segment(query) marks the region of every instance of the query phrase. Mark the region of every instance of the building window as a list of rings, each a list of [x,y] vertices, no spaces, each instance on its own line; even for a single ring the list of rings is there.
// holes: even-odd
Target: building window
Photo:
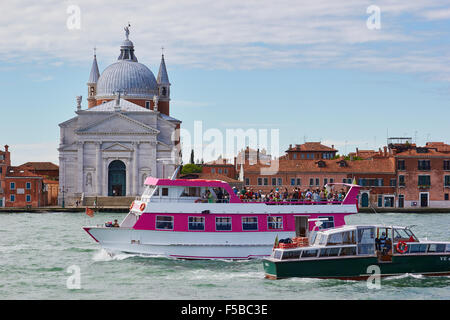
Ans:
[[[150,101],[145,101],[145,107],[146,109],[150,109]]]
[[[295,152],[293,155],[293,159],[297,159],[297,154]]]
[[[31,202],[31,195],[27,194],[26,197],[26,202]]]
[[[377,202],[378,207],[382,207],[382,199],[383,199],[382,195],[378,195],[378,204]]]
[[[189,230],[200,231],[204,231],[205,229],[205,218],[203,217],[189,217],[188,226]]]
[[[246,185],[250,185],[250,182],[249,178],[245,178],[245,183]]]
[[[226,174],[228,174],[228,169],[226,167],[224,170],[225,175]]]
[[[15,183],[14,182],[10,182],[10,190],[15,190]]]
[[[231,217],[216,217],[216,231],[231,231],[232,229],[231,221]]]
[[[264,178],[263,181],[264,181],[264,185],[267,186],[268,184],[268,178]]]
[[[378,184],[376,185],[380,186],[383,186],[384,185],[383,180],[383,178],[378,178],[377,181],[378,179]]]
[[[284,183],[282,183],[282,178],[278,178],[278,186],[280,186]]]
[[[312,178],[310,178],[310,181],[309,185],[312,186],[314,185],[314,179]]]
[[[299,178],[297,178],[297,182],[296,183],[297,185],[301,185],[301,179]]]
[[[275,217],[273,216],[269,216],[267,222],[268,220],[268,229],[271,230],[278,230],[283,229],[283,217],[279,216]]]
[[[290,182],[291,180],[291,186],[294,186],[295,184],[295,178],[291,178]]]
[[[399,185],[400,187],[404,187],[405,185],[405,176],[403,175],[399,175],[398,180],[399,178]]]
[[[272,186],[276,186],[276,178],[272,178]]]
[[[396,179],[394,178],[395,179],[390,179],[390,185],[391,187],[395,187],[396,185]]]
[[[394,207],[394,197],[392,196],[385,196],[384,199],[384,207]]]
[[[398,206],[399,208],[403,208],[404,206],[404,195],[399,195],[398,198]]]
[[[444,195],[444,200],[449,200],[449,195],[450,194],[446,193]]]
[[[15,195],[10,195],[10,202],[15,202]]]
[[[263,182],[262,178],[258,178],[257,181],[258,185],[262,185],[262,180]]]
[[[31,189],[31,182],[26,182],[26,189],[29,190]]]
[[[215,173],[215,168],[211,168],[211,173]]]
[[[427,188],[430,187],[431,183],[430,180],[430,176],[428,175],[419,175],[418,178],[418,186],[421,187]]]
[[[156,216],[156,229],[171,230],[173,230],[173,223],[174,217],[172,216]]]
[[[431,169],[430,160],[418,160],[418,170],[429,170]]]
[[[321,185],[320,184],[320,179],[318,178],[315,179],[316,185],[317,186]]]
[[[446,175],[445,177],[444,175],[444,187],[450,187],[450,175]]]
[[[397,166],[398,170],[405,170],[405,160],[398,160],[397,162]]]
[[[446,170],[450,170],[450,160],[444,160],[443,163],[443,169]]]
[[[330,183],[334,183],[334,179],[332,178],[330,178]]]
[[[222,169],[219,168],[218,171],[219,174],[222,174]]]
[[[258,230],[258,218],[256,217],[243,217],[242,220],[242,230],[246,231],[257,230]]]

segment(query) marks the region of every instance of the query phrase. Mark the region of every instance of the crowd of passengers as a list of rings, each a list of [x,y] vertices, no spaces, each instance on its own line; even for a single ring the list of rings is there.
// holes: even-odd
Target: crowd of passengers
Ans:
[[[254,190],[251,188],[244,187],[240,190],[233,186],[233,192],[244,202],[267,202],[271,203],[284,202],[304,202],[308,203],[333,202],[341,202],[344,200],[346,193],[343,188],[339,191],[327,190],[327,188],[306,189],[303,191],[299,188],[295,187],[290,193],[286,187],[284,191],[280,191],[279,188],[273,189],[268,193],[264,193],[260,190]],[[202,202],[207,202],[211,203],[218,202],[229,202],[229,197],[227,193],[223,192],[221,188],[214,190],[218,199],[215,199],[211,192],[208,189],[202,196],[200,200]]]

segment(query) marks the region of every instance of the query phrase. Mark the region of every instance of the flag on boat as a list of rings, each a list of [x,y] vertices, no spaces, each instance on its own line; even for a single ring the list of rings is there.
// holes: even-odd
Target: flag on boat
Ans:
[[[275,239],[274,248],[277,248],[278,246],[278,234]]]
[[[356,185],[356,179],[354,176],[352,183],[352,184]]]
[[[95,216],[94,215],[94,210],[87,207],[86,208],[86,214],[91,217]]]

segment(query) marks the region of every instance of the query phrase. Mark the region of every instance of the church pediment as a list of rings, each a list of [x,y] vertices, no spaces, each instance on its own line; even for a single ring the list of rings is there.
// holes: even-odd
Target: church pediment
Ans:
[[[133,151],[132,149],[120,143],[114,143],[114,144],[108,147],[103,149],[102,151],[106,152],[110,151],[108,152],[127,151]]]
[[[146,134],[155,135],[159,133],[159,130],[153,128],[143,123],[119,113],[115,113],[99,121],[94,122],[83,128],[78,129],[76,134],[97,134],[120,135],[127,135]]]

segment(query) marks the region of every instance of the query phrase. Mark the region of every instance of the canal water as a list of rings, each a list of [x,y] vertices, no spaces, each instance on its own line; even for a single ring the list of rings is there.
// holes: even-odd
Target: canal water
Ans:
[[[369,289],[365,281],[353,281],[310,279],[299,279],[265,280],[261,261],[189,261],[160,258],[152,258],[121,254],[113,258],[106,254],[91,237],[82,230],[82,225],[94,225],[117,219],[121,221],[126,214],[114,213],[97,213],[92,219],[83,213],[12,213],[0,215],[0,299],[209,299],[260,299],[264,300],[295,299],[450,299],[450,277],[428,277],[405,275],[381,279],[381,289]],[[418,237],[436,240],[450,240],[450,214],[416,214],[387,213],[383,214],[357,214],[346,218],[347,224],[378,223],[404,225],[416,225],[412,229]],[[78,269],[80,273],[79,289],[69,289],[67,284],[76,286],[77,282],[70,281]]]

